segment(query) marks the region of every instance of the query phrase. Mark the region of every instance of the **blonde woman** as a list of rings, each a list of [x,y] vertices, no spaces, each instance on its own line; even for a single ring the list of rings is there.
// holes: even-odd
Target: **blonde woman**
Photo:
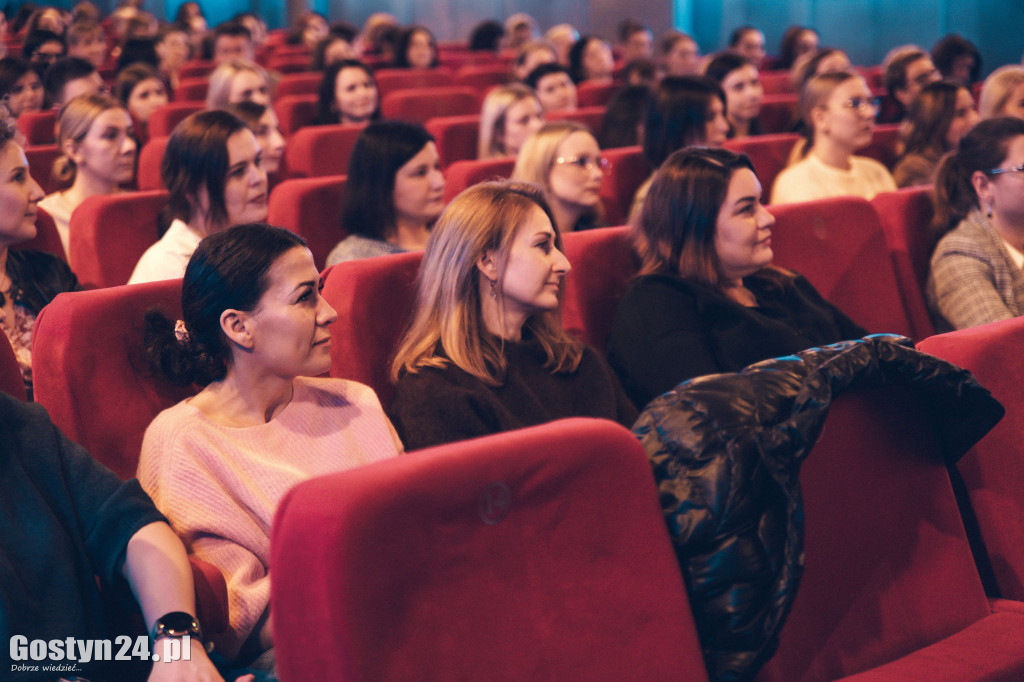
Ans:
[[[259,104],[270,105],[272,84],[266,71],[256,63],[241,59],[232,59],[219,66],[211,73],[206,102],[207,109],[225,108],[229,105],[242,101],[252,101]]]
[[[49,194],[39,203],[53,218],[61,238],[65,253],[69,253],[69,223],[72,211],[88,197],[116,193],[133,178],[137,146],[133,135],[132,120],[127,110],[116,100],[106,95],[92,94],[74,98],[63,107],[58,118],[58,145],[63,155],[54,164],[54,175],[61,184],[72,183],[68,189]]]
[[[544,122],[544,112],[539,100],[532,89],[524,85],[516,83],[499,86],[490,91],[484,101],[481,116],[478,150],[478,158],[483,159],[517,156],[521,147],[529,136],[541,128]]]
[[[1007,65],[993,71],[985,81],[980,95],[979,108],[979,113],[982,120],[1004,115],[1024,119],[1024,67],[1017,65]]]
[[[800,112],[806,124],[802,159],[782,171],[776,180],[772,193],[771,203],[787,203],[841,196],[860,196],[868,200],[880,192],[895,191],[896,184],[888,170],[880,163],[870,158],[855,156],[854,152],[870,144],[879,107],[878,102],[860,76],[847,71],[817,75],[808,81],[800,95]]]
[[[534,425],[571,416],[602,417],[630,426],[636,415],[601,356],[564,331],[560,319],[562,281],[571,268],[562,251],[558,228],[540,190],[529,184],[504,181],[476,185],[457,196],[444,212],[432,232],[420,270],[415,312],[392,365],[392,378],[397,384],[391,419],[408,450]]]
[[[512,175],[513,180],[536,183],[542,187],[558,229],[565,232],[593,227],[600,218],[600,189],[607,163],[602,156],[597,140],[586,126],[572,121],[561,120],[548,123],[526,140],[518,156]]]

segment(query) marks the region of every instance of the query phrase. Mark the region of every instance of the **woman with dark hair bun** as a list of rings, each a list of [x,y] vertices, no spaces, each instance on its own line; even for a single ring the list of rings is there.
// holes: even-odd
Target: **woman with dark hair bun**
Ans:
[[[955,148],[961,138],[980,120],[969,89],[950,81],[937,81],[928,84],[920,91],[911,104],[901,131],[903,151],[893,170],[893,177],[898,187],[932,184],[941,157],[950,150]]]
[[[238,226],[204,239],[190,260],[182,284],[182,319],[174,323],[155,310],[146,315],[146,343],[154,369],[177,384],[203,386],[198,394],[160,413],[145,432],[137,478],[193,555],[218,567],[226,576],[230,603],[229,630],[217,640],[217,651],[237,665],[245,665],[274,645],[270,614],[270,527],[280,498],[299,481],[396,456],[402,448],[372,389],[356,382],[318,377],[329,370],[331,337],[327,328],[338,316],[320,294],[322,281],[304,240],[287,230],[256,223]]]
[[[998,117],[980,122],[960,140],[956,152],[946,156],[940,164],[935,183],[933,226],[938,242],[932,254],[926,293],[938,331],[971,327],[1024,314],[1024,156],[1024,121],[1011,117]]]
[[[608,345],[608,359],[637,408],[685,380],[700,375],[737,371],[754,362],[820,345],[862,336],[866,331],[824,299],[805,278],[772,264],[771,232],[775,219],[761,203],[761,187],[749,158],[725,149],[690,147],[673,153],[657,172],[638,217],[632,223],[632,238],[641,268],[616,310]]]
[[[334,247],[327,258],[327,265],[362,258],[424,249],[433,223],[443,210],[445,182],[433,137],[420,125],[398,121],[379,121],[370,124],[356,141],[350,159],[344,203],[342,209],[342,227],[349,235]]]
[[[211,110],[193,114],[178,124],[169,138],[161,166],[161,178],[169,193],[168,202],[161,217],[162,225],[168,225],[161,238],[142,255],[129,280],[130,284],[181,277],[193,252],[203,238],[237,224],[265,219],[267,210],[267,174],[262,165],[262,151],[258,141],[245,122],[227,111]]]

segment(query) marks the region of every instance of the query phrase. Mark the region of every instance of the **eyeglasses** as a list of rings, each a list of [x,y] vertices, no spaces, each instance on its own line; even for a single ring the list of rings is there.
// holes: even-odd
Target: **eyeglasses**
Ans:
[[[1000,174],[1011,173],[1024,172],[1024,165],[1016,167],[991,169],[984,172],[988,175],[995,175]]]
[[[555,163],[559,165],[571,165],[583,170],[592,170],[596,168],[600,169],[602,172],[607,171],[610,167],[610,163],[608,159],[599,156],[595,158],[587,156],[578,157],[574,156],[560,157],[555,159]]]
[[[842,103],[844,107],[860,112],[867,112],[876,113],[880,108],[881,102],[880,98],[867,98],[855,96]]]

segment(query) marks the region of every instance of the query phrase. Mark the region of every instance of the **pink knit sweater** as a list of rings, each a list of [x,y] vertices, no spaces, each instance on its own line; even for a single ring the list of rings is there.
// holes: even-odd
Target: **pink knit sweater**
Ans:
[[[145,432],[137,478],[194,556],[218,566],[224,573],[228,585],[230,632],[216,642],[220,653],[233,659],[267,609],[270,595],[269,572],[271,522],[280,499],[295,484],[312,477],[340,471],[396,456],[403,449],[373,390],[362,384],[336,379],[297,378],[292,400],[271,422],[250,428],[230,428],[214,423],[186,400],[160,413]]]

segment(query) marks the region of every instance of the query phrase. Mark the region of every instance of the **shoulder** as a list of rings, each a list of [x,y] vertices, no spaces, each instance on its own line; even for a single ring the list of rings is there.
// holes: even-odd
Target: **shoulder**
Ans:
[[[320,377],[297,377],[295,380],[296,396],[310,400],[320,407],[337,407],[356,406],[383,411],[378,397],[372,388],[364,384],[354,381],[336,378]]]
[[[8,269],[17,272],[21,271],[29,275],[42,272],[71,272],[70,268],[64,261],[50,253],[33,249],[10,249],[8,253]]]
[[[999,246],[993,236],[981,224],[968,218],[961,221],[954,229],[943,236],[937,244],[932,256],[933,263],[937,260],[953,254],[966,255],[986,255],[999,251]]]
[[[813,175],[811,167],[813,157],[809,155],[784,169],[779,173],[773,185],[771,199],[771,203],[786,203],[792,201],[799,200],[801,187],[805,186],[808,181]]]
[[[855,172],[867,175],[881,177],[891,177],[891,175],[886,167],[878,161],[869,157],[859,156],[852,156],[851,163]]]
[[[358,235],[349,235],[332,249],[328,256],[327,264],[331,265],[341,262],[402,252],[402,249],[386,241],[373,239]]]
[[[138,261],[129,280],[130,284],[182,278],[189,260],[201,240],[200,236],[182,221],[175,219],[161,239],[149,247]]]

